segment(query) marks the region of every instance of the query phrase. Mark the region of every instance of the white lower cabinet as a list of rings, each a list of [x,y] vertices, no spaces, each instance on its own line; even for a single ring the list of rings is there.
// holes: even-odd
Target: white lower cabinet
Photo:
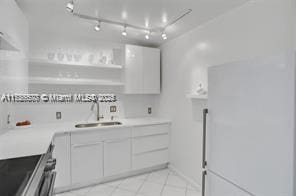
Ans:
[[[169,144],[169,137],[167,133],[166,134],[162,134],[156,135],[147,136],[135,138],[133,138],[133,152],[134,154],[138,154],[152,151],[161,149],[165,149],[168,148]]]
[[[54,140],[55,148],[54,155],[57,159],[57,179],[55,187],[57,191],[85,186],[103,181],[109,177],[123,176],[141,169],[146,169],[168,163],[169,131],[169,124],[162,124],[158,125],[140,126],[131,128],[127,127],[122,127],[93,129],[61,134],[57,135]]]
[[[133,138],[132,139],[132,169],[137,170],[165,164],[169,162],[168,152],[169,144],[169,124],[162,124],[160,125],[154,125],[134,127],[132,131]]]
[[[137,154],[133,155],[133,170],[137,170],[151,167],[159,165],[168,163],[168,150],[166,149],[162,149],[164,150],[158,150],[150,152],[140,153],[142,154]]]
[[[123,174],[121,173],[129,172],[131,169],[131,141],[129,137],[128,139],[124,139],[107,141],[104,142],[104,176],[106,177],[114,175]]]
[[[72,162],[71,160],[72,166],[72,183],[73,185],[78,184],[85,184],[93,182],[102,179],[103,175],[103,142],[93,142],[95,143],[77,144],[72,144],[71,150],[72,152]]]
[[[70,186],[71,184],[71,167],[70,169],[71,161],[70,154],[71,149],[70,148],[71,144],[70,143],[70,133],[64,133],[56,135],[53,142],[55,147],[54,146],[53,157],[57,159],[56,170],[57,174],[55,183],[55,187],[56,189]]]

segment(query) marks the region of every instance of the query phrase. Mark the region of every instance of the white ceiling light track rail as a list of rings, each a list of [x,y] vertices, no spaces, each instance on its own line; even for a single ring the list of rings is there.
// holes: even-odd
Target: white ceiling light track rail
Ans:
[[[101,24],[104,23],[119,26],[121,26],[123,30],[122,29],[122,34],[123,36],[127,36],[127,29],[129,28],[145,32],[145,39],[149,39],[152,34],[160,34],[162,38],[162,39],[166,40],[167,38],[166,29],[170,26],[176,23],[186,16],[192,12],[192,9],[188,9],[183,12],[178,16],[171,20],[165,25],[161,27],[148,28],[127,23],[111,20],[104,18],[91,16],[75,12],[75,9],[74,0],[70,0],[72,1],[68,2],[66,7],[67,11],[71,13],[74,16],[84,19],[94,21],[96,22],[96,26],[95,24],[94,29],[96,31],[100,31],[101,29]]]

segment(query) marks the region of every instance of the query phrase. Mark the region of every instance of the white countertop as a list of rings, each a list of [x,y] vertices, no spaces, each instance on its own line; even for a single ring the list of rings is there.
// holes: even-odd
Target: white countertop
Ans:
[[[54,135],[63,132],[83,131],[93,129],[102,129],[98,127],[90,128],[75,128],[75,124],[82,123],[87,123],[85,122],[65,122],[63,123],[34,124],[30,127],[26,128],[20,128],[7,130],[3,131],[4,133],[0,135],[0,160],[28,156],[38,155],[46,153],[49,146],[53,139]],[[122,127],[129,127],[149,125],[166,123],[170,123],[170,121],[165,119],[157,118],[135,118],[131,119],[126,119],[114,120],[122,122],[122,125],[112,126],[107,128]]]

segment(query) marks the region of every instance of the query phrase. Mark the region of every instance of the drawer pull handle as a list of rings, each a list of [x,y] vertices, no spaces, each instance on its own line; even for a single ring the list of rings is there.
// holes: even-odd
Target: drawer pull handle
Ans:
[[[71,145],[75,148],[87,146],[100,145],[104,144],[102,143],[104,142],[97,142],[93,143],[89,143],[81,144],[77,144]]]
[[[134,139],[140,138],[144,138],[158,136],[170,135],[167,133],[158,133],[160,134],[155,134],[140,136],[135,136]]]
[[[106,143],[116,143],[126,141],[127,141],[131,138],[125,138],[124,139],[112,140],[108,140],[104,142]]]
[[[137,156],[150,153],[157,152],[161,151],[168,150],[168,148],[160,148],[162,149],[157,149],[144,152],[136,153],[135,152],[134,156]]]

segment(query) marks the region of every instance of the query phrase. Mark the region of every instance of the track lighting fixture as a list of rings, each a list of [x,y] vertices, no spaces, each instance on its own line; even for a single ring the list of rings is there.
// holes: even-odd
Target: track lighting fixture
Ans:
[[[163,35],[161,35],[164,40],[168,39],[167,38],[167,35],[164,31],[162,34]]]
[[[126,26],[124,26],[124,28],[122,32],[123,37],[124,36],[127,36]]]
[[[74,0],[71,0],[71,1],[67,3],[66,8],[67,11],[71,13],[73,13],[74,9]]]
[[[101,29],[101,22],[99,20],[98,23],[95,25],[94,30],[96,31],[100,31]]]
[[[127,29],[127,28],[140,31],[145,33],[145,39],[149,40],[151,35],[151,34],[156,35],[161,35],[161,38],[164,40],[168,39],[167,35],[165,31],[168,27],[174,24],[184,18],[184,17],[192,12],[192,9],[188,9],[183,11],[179,16],[177,16],[173,19],[168,21],[165,25],[161,27],[157,27],[149,28],[146,25],[145,27],[127,23],[124,23],[120,21],[111,20],[106,18],[98,17],[82,14],[74,10],[75,5],[74,4],[74,0],[70,0],[67,4],[66,8],[68,12],[72,13],[73,16],[87,20],[96,21],[99,23],[94,26],[94,31],[100,31],[101,29],[101,22],[104,23],[111,25],[119,26],[123,27],[122,33],[121,31],[122,36],[128,36]]]
[[[147,40],[151,38],[150,37],[151,32],[149,31],[148,31],[145,36],[145,40],[146,38]]]

